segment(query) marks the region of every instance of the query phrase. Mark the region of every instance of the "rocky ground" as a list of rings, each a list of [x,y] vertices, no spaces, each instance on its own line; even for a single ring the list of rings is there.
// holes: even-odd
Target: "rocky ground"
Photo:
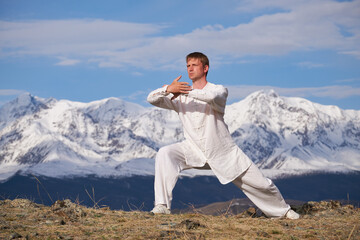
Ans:
[[[243,212],[235,215],[228,211],[216,216],[197,212],[167,215],[154,215],[148,212],[138,211],[119,211],[106,208],[90,208],[82,206],[69,200],[58,200],[51,207],[34,203],[26,199],[17,199],[0,201],[0,239],[116,239],[287,239],[291,240],[300,239],[360,239],[360,209],[350,205],[341,205],[338,201],[318,202],[309,202],[293,208],[303,216],[299,220],[277,219],[270,219],[258,214],[255,208],[250,208]]]

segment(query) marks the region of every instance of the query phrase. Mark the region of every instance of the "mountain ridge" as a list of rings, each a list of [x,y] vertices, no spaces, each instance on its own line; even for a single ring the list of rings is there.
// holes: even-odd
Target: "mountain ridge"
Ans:
[[[148,108],[113,97],[87,103],[73,102],[68,100],[42,99],[27,93],[4,105],[0,109],[0,179],[5,179],[18,171],[43,175],[58,176],[95,174],[108,176],[127,174],[143,175],[153,174],[153,160],[158,149],[162,146],[183,140],[182,128],[176,113],[171,111],[152,107]],[[311,171],[360,171],[360,111],[341,109],[335,106],[324,106],[302,98],[281,97],[274,90],[254,92],[243,100],[226,106],[225,121],[235,142],[268,176],[275,177],[285,173],[292,174],[300,174]],[[189,176],[202,175],[212,175],[211,171],[201,171],[195,170],[186,172]],[[118,170],[126,166],[127,172]]]

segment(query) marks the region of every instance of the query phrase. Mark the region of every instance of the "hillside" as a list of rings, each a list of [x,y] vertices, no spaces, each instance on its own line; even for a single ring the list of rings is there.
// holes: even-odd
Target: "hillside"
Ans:
[[[298,220],[278,219],[270,219],[255,215],[255,209],[251,208],[237,215],[233,215],[227,211],[218,216],[207,215],[196,212],[183,214],[161,215],[156,215],[136,209],[128,212],[111,210],[107,207],[99,208],[95,203],[93,208],[88,208],[67,200],[58,200],[51,207],[37,204],[25,199],[17,199],[0,201],[0,239],[129,239],[242,239],[360,239],[360,209],[349,205],[341,206],[339,202],[334,201],[326,202],[309,202],[295,208],[297,212],[302,213],[302,218]]]

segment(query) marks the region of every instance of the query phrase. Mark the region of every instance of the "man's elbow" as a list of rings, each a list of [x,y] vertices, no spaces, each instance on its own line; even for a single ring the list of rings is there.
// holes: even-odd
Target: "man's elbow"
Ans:
[[[161,101],[162,100],[152,95],[149,95],[147,98],[147,100],[150,104],[155,106],[159,106],[159,105]]]
[[[147,102],[152,103],[152,99],[150,95],[148,95],[147,98]]]

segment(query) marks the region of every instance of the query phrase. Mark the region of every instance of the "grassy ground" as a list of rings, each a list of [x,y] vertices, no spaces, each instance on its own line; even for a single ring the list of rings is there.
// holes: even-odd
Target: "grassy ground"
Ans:
[[[232,240],[239,239],[339,239],[360,239],[360,210],[349,205],[345,206],[331,202],[312,202],[295,209],[303,214],[300,220],[276,219],[271,219],[263,217],[251,217],[251,211],[246,211],[242,214],[214,216],[195,213],[164,215],[154,215],[148,212],[136,211],[127,212],[123,211],[114,211],[108,208],[99,209],[83,207],[68,200],[58,201],[52,206],[46,206],[34,203],[26,199],[0,200],[0,239],[115,239],[228,239]]]

